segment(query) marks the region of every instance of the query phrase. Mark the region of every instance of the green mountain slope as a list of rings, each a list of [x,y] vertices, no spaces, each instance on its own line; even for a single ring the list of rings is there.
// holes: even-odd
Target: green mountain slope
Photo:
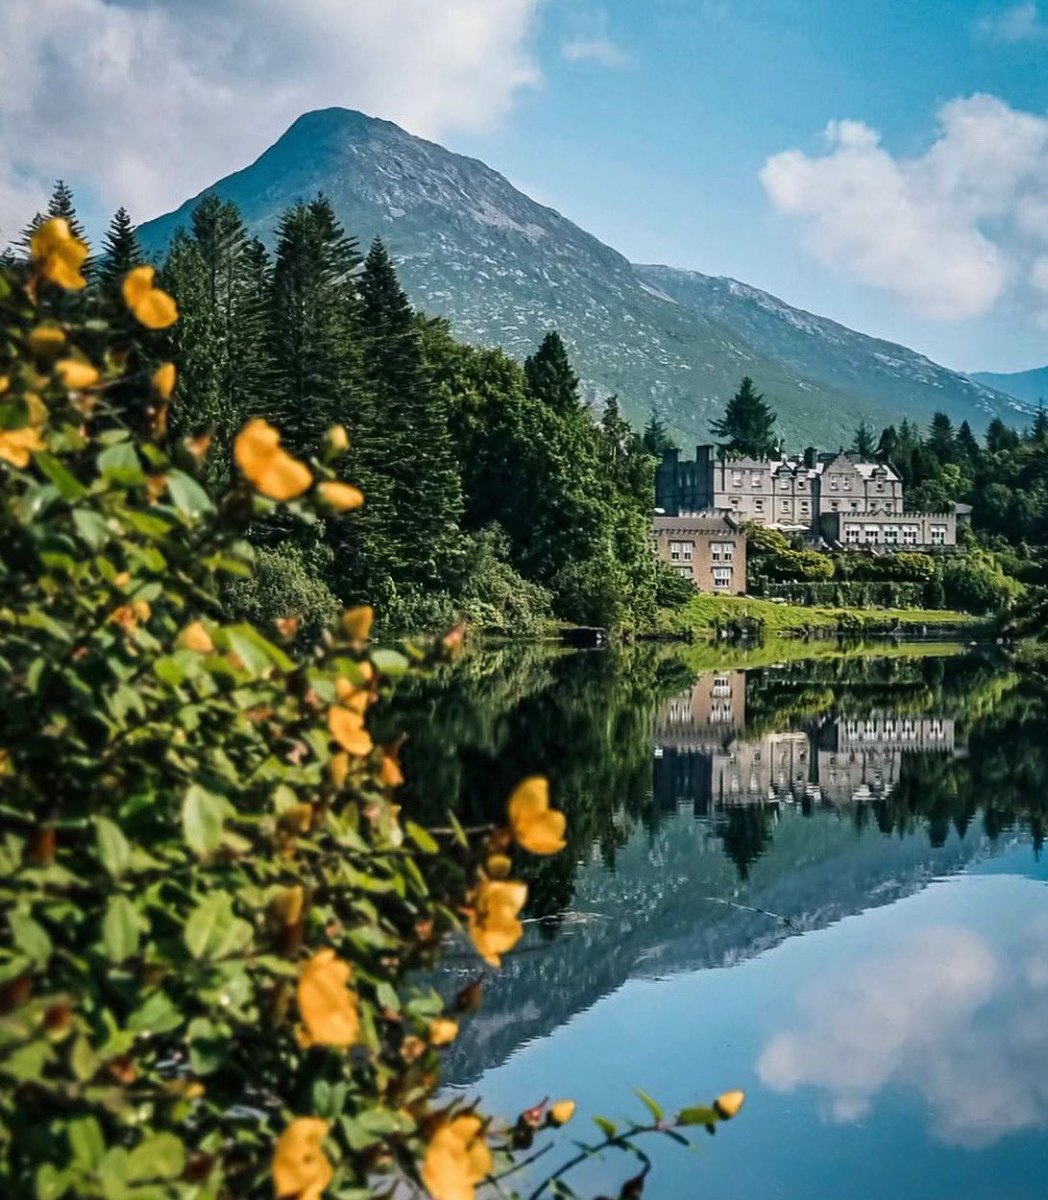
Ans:
[[[553,210],[533,201],[484,164],[412,136],[395,125],[341,108],[306,113],[252,165],[216,183],[211,190],[239,205],[250,228],[270,243],[279,213],[289,204],[324,191],[349,231],[365,243],[380,235],[388,244],[415,305],[432,314],[447,316],[463,339],[502,347],[518,358],[530,352],[549,328],[559,329],[572,352],[590,399],[617,392],[629,417],[641,423],[655,404],[682,439],[703,439],[742,375],[750,373],[779,409],[781,429],[791,445],[848,440],[861,417],[883,424],[908,416],[923,421],[938,407],[980,425],[1010,403],[1003,396],[902,349],[849,332],[847,345],[826,352],[826,332],[804,331],[787,315],[797,311],[767,296],[781,314],[773,335],[752,320],[752,302],[706,304],[692,282],[708,278],[634,265]],[[147,250],[159,254],[179,227],[187,224],[196,199],[140,228]],[[827,353],[837,366],[826,371]]]
[[[972,374],[971,378],[981,384],[1013,397],[1026,406],[1036,407],[1041,402],[1048,404],[1048,366],[1017,373],[1001,373],[981,372]]]

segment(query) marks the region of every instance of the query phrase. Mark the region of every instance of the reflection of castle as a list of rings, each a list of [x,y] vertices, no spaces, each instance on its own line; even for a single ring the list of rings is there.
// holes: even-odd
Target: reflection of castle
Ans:
[[[839,804],[885,797],[899,781],[902,759],[909,753],[955,753],[954,721],[948,718],[881,713],[863,718],[838,718],[806,730],[771,733],[759,738],[745,738],[745,672],[737,671],[703,675],[691,691],[664,703],[656,720],[654,780],[655,801],[664,811],[691,808],[696,816],[706,816],[716,809],[748,804],[817,801]]]

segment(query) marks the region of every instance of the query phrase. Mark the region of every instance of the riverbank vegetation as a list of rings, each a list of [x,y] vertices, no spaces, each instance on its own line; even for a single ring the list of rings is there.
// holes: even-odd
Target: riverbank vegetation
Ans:
[[[442,807],[435,829],[414,821],[396,800],[404,782],[398,736],[379,741],[369,714],[396,679],[439,667],[460,652],[460,629],[428,644],[376,645],[370,606],[350,607],[303,648],[296,617],[255,624],[230,618],[226,580],[252,581],[258,552],[244,534],[320,526],[333,551],[343,520],[362,507],[361,477],[338,424],[319,431],[311,455],[292,453],[273,424],[250,412],[239,430],[173,435],[179,367],[161,356],[180,311],[150,266],[131,263],[112,289],[87,290],[88,248],[62,217],[33,229],[26,263],[0,268],[0,788],[0,888],[6,925],[0,961],[0,1178],[10,1200],[318,1200],[423,1191],[434,1200],[472,1200],[479,1184],[515,1173],[524,1151],[572,1118],[573,1102],[542,1100],[506,1121],[487,1116],[476,1102],[440,1094],[442,1057],[481,998],[480,960],[495,968],[520,939],[528,888],[519,871],[529,854],[554,860],[566,846],[567,818],[539,771],[516,781],[494,818],[469,831]],[[740,1091],[667,1117],[645,1096],[650,1120],[602,1125],[600,1142],[550,1171],[553,1179],[603,1149],[632,1150],[635,1138],[717,1126],[740,1110]],[[465,988],[446,998],[421,980],[451,942],[474,961]]]

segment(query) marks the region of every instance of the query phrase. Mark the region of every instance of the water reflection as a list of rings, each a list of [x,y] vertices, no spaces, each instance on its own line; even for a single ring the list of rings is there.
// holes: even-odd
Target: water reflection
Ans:
[[[759,1079],[777,1091],[790,1092],[806,1084],[819,1088],[829,1100],[828,1116],[833,1122],[848,1123],[867,1117],[880,1093],[902,1087],[920,1094],[931,1114],[934,1137],[948,1145],[983,1149],[1008,1134],[1048,1126],[1048,915],[1018,922],[1014,935],[996,946],[986,934],[960,926],[931,926],[907,933],[888,949],[841,970],[830,970],[805,988],[799,1002],[799,1028],[775,1034],[764,1047],[758,1062]]]
[[[1048,804],[1048,708],[1043,687],[987,654],[901,651],[865,656],[827,655],[799,663],[732,669],[648,651],[562,656],[510,653],[475,658],[454,674],[412,684],[388,715],[391,729],[408,727],[406,811],[439,820],[449,806],[471,821],[500,819],[509,790],[523,775],[544,770],[569,818],[570,848],[555,859],[524,861],[532,895],[525,941],[485,983],[485,1004],[447,1053],[447,1078],[462,1087],[479,1079],[492,1102],[511,1111],[553,1091],[574,1094],[583,1116],[607,1111],[633,1082],[683,1105],[710,1088],[738,1084],[752,1093],[742,1156],[719,1140],[700,1168],[709,1193],[808,1197],[835,1193],[846,1169],[854,1197],[1038,1197],[1034,1169],[1048,1143],[1048,887],[1022,876],[1047,872],[1038,862]],[[649,1191],[658,1200],[696,1194],[695,1165],[661,1157]],[[447,960],[442,984],[450,991],[477,974],[476,959],[465,953]],[[616,1177],[599,1177],[593,1190],[616,1194]],[[951,1147],[980,1151],[961,1166]]]

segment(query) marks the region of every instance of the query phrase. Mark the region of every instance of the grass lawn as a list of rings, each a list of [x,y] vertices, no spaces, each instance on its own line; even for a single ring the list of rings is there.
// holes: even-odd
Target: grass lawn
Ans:
[[[719,624],[755,618],[762,620],[765,635],[794,635],[810,631],[885,632],[902,626],[917,631],[923,626],[963,628],[983,623],[979,617],[948,610],[813,607],[778,604],[768,600],[736,596],[697,595],[682,607],[660,615],[660,628],[669,631],[694,631],[697,635],[707,631],[711,636]]]

